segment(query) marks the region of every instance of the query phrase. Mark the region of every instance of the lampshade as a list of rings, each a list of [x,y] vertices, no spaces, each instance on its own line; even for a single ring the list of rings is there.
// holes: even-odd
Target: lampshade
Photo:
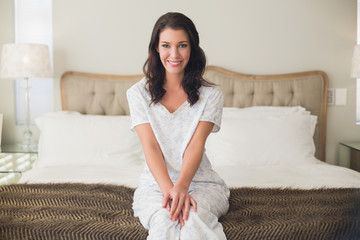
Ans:
[[[1,58],[0,65],[0,77],[5,78],[12,78],[16,79],[21,78],[48,78],[52,77],[52,73],[50,63],[50,59],[48,46],[43,44],[36,44],[18,43],[13,44],[7,44],[3,45]]]
[[[352,63],[351,77],[354,78],[360,78],[360,45],[355,45],[353,54]]]

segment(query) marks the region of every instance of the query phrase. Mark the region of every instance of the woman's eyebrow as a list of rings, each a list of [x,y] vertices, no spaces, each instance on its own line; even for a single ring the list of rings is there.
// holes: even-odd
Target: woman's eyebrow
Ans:
[[[183,41],[177,42],[180,43],[188,43],[190,41],[185,40]],[[166,41],[165,41],[161,41],[161,43],[171,43]]]

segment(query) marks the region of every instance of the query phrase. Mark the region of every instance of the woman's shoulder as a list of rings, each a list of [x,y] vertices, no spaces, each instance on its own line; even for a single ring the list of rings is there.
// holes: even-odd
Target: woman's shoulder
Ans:
[[[145,77],[143,78],[131,86],[127,91],[129,93],[135,92],[142,93],[147,92],[147,88],[146,87],[147,83],[147,79]]]
[[[137,96],[141,95],[145,98],[148,98],[149,94],[148,90],[147,89],[147,79],[144,77],[139,81],[132,85],[127,91],[127,95],[133,95]]]
[[[222,94],[222,91],[219,86],[215,85],[203,85],[200,89],[200,94],[209,95],[215,95]]]
[[[146,91],[146,85],[147,81],[146,77],[143,77],[143,78],[131,86],[128,90],[128,91],[141,90],[145,89]]]
[[[200,88],[200,101],[206,102],[206,104],[217,104],[218,102],[222,104],[224,100],[224,97],[222,91],[220,87],[216,85],[212,85],[208,86],[204,86]]]

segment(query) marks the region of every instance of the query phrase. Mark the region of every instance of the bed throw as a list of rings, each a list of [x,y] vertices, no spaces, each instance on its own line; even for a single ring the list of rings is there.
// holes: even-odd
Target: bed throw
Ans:
[[[7,185],[0,187],[0,239],[146,239],[148,233],[142,226],[137,218],[133,217],[132,204],[134,189],[122,186],[102,184],[87,184],[67,183],[65,184],[29,184]],[[259,188],[237,188],[231,190],[230,200],[230,208],[227,214],[219,219],[229,240],[236,239],[360,239],[360,188],[324,189],[306,190]]]

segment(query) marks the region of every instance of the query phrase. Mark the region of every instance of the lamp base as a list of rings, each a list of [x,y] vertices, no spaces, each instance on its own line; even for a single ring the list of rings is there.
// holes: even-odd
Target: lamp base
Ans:
[[[29,78],[25,78],[26,87],[25,88],[25,95],[26,113],[25,126],[26,128],[23,134],[23,139],[21,145],[20,143],[21,148],[25,151],[31,151],[36,149],[38,147],[32,138],[32,133],[30,129],[31,124],[30,109],[30,90],[31,88],[29,84]]]
[[[28,129],[24,131],[22,143],[21,141],[20,145],[22,149],[27,151],[34,150],[37,148],[37,144],[36,143],[32,138],[32,134],[31,130]]]

